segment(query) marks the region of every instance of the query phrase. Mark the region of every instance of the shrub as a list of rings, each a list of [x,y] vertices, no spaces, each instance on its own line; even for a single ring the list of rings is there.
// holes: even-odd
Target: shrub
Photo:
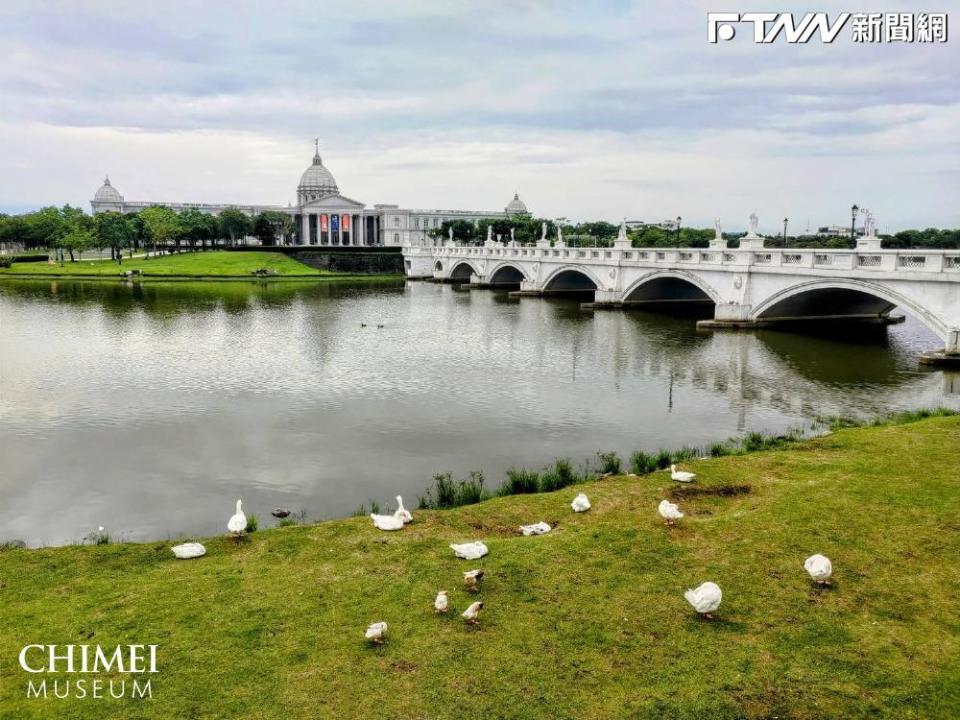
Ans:
[[[551,492],[566,487],[579,481],[580,479],[574,471],[569,459],[563,458],[555,460],[553,467],[548,467],[541,473],[540,480],[540,492]]]
[[[12,259],[8,257],[4,256],[0,256],[0,268],[7,268],[11,267],[12,263]]]
[[[666,469],[673,463],[673,455],[669,450],[660,449],[655,457],[656,469]]]
[[[258,520],[256,516],[252,514],[247,516],[247,524],[245,530],[246,533],[252,533],[257,531],[258,527]]]
[[[473,504],[477,503],[489,496],[484,487],[484,477],[482,472],[471,472],[468,479],[460,482],[456,490],[456,497],[455,504],[459,506]]]
[[[540,475],[535,471],[523,469],[511,469],[507,471],[507,477],[498,490],[497,494],[505,496],[509,495],[538,493],[540,485]]]
[[[493,496],[484,486],[484,478],[482,472],[471,472],[469,478],[465,480],[455,480],[450,472],[434,474],[433,484],[426,489],[424,495],[418,496],[419,507],[425,509],[442,509],[478,503]]]
[[[617,453],[613,451],[598,451],[597,456],[600,474],[610,474],[617,475],[621,473],[621,460]]]
[[[647,474],[657,469],[656,457],[649,454],[641,450],[633,452],[630,458],[630,466],[633,473],[640,475]]]
[[[742,441],[741,445],[746,452],[755,452],[766,448],[766,444],[764,436],[759,432],[754,431],[747,434]]]
[[[688,446],[685,446],[677,450],[672,453],[672,463],[678,463],[699,458],[701,455],[700,449]]]
[[[97,530],[89,533],[83,538],[84,542],[95,545],[106,545],[110,544],[111,540],[109,533],[106,532],[102,525]]]
[[[712,457],[720,457],[732,454],[734,450],[728,443],[724,442],[713,443],[709,448],[709,455]]]

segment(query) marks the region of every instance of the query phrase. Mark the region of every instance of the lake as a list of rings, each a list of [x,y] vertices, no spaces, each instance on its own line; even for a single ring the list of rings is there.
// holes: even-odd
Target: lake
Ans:
[[[417,282],[387,281],[352,284],[223,282],[128,285],[104,282],[12,280],[0,283],[0,540],[20,539],[31,545],[74,543],[102,524],[113,538],[140,541],[222,533],[238,496],[265,527],[275,506],[305,510],[309,519],[344,516],[373,499],[386,506],[398,492],[411,507],[435,472],[483,470],[490,486],[498,485],[509,466],[539,467],[561,455],[579,462],[604,449],[621,453],[719,441],[749,431],[809,427],[818,415],[866,415],[939,404],[960,409],[960,375],[919,369],[916,354],[942,343],[912,319],[889,328],[811,336],[782,331],[708,333],[695,331],[695,318],[635,312],[590,312],[571,300],[511,299],[504,293]]]

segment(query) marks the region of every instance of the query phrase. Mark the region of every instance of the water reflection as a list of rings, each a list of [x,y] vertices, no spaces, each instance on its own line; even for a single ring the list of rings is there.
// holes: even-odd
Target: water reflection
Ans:
[[[494,482],[509,465],[540,465],[561,454],[580,460],[600,449],[631,450],[720,440],[748,429],[778,430],[808,422],[817,415],[862,414],[941,403],[960,408],[958,376],[918,370],[916,353],[937,343],[914,321],[874,334],[810,337],[772,330],[753,333],[699,333],[694,318],[639,312],[590,312],[567,300],[510,300],[506,294],[419,283],[337,284],[237,282],[126,285],[98,282],[11,281],[0,284],[0,316],[5,340],[0,348],[0,436],[4,449],[0,479],[0,539],[21,538],[34,544],[76,541],[97,524],[135,540],[221,530],[237,496],[263,520],[273,506],[306,507],[311,517],[344,515],[372,497],[384,503],[399,491],[414,498],[435,471],[484,469]]]

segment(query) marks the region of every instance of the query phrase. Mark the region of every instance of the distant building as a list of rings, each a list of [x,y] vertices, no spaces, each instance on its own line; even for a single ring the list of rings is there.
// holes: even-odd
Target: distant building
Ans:
[[[832,225],[819,227],[817,230],[816,236],[821,237],[843,237],[850,238],[851,234],[850,226]],[[864,236],[864,227],[862,226],[856,228],[856,236]]]
[[[501,219],[529,215],[527,208],[516,192],[503,211],[424,209],[405,209],[393,204],[375,204],[370,208],[364,203],[342,195],[332,174],[324,165],[317,149],[310,165],[302,174],[296,190],[297,205],[292,206],[150,201],[131,201],[125,199],[107,177],[90,202],[94,214],[107,211],[126,213],[136,212],[153,205],[164,205],[178,212],[189,209],[217,215],[227,208],[235,208],[251,216],[267,211],[285,212],[293,218],[296,226],[295,243],[302,245],[431,245],[440,243],[427,236],[430,230],[439,229],[445,221],[462,220],[476,224],[480,219]]]
[[[677,228],[677,223],[675,219],[670,219],[657,222],[650,222],[639,220],[629,220],[625,221],[626,227],[631,230],[638,229],[642,229],[648,227],[656,227],[665,231],[675,231]]]

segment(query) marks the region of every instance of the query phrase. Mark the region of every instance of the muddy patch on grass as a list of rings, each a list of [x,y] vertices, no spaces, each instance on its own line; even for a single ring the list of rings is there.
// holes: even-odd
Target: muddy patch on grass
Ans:
[[[671,488],[669,495],[675,499],[686,499],[707,496],[713,496],[728,497],[748,494],[752,492],[752,486],[744,484],[725,484],[713,486],[680,486]]]

